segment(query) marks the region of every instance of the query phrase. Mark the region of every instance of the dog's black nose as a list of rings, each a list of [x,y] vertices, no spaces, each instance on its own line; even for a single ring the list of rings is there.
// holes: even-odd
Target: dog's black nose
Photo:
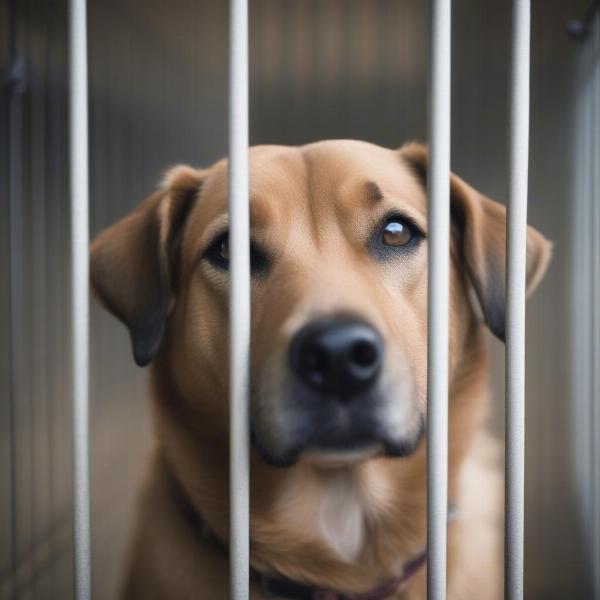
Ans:
[[[375,384],[379,373],[383,355],[383,343],[377,331],[369,325],[360,321],[343,317],[321,319],[310,323],[304,327],[295,335],[290,348],[290,360],[292,369],[307,384],[321,392],[336,395],[341,399],[367,390]]]

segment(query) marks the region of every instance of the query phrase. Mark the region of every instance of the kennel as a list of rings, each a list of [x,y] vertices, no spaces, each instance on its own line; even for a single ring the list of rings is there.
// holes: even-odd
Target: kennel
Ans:
[[[450,62],[458,76],[453,79],[453,142],[458,166],[510,200],[507,346],[507,598],[522,597],[524,587],[535,597],[600,597],[600,449],[593,432],[599,428],[598,106],[600,105],[599,18],[590,10],[579,42],[568,39],[563,26],[571,19],[585,14],[587,3],[561,4],[559,1],[533,7],[532,95],[532,157],[542,165],[534,173],[531,195],[552,199],[531,205],[533,216],[549,227],[560,251],[548,286],[554,293],[536,301],[527,337],[528,396],[551,399],[552,416],[540,401],[528,410],[528,423],[537,417],[546,426],[527,433],[535,442],[526,464],[532,480],[527,521],[525,521],[524,228],[528,190],[529,1],[515,0],[512,27],[510,11],[498,1],[485,8],[472,1],[455,2],[451,20],[449,0],[431,3],[431,68],[429,68],[423,41],[429,37],[428,15],[421,2],[252,2],[254,14],[247,15],[248,2],[233,0],[230,33],[227,32],[227,7],[221,2],[177,3],[178,12],[132,0],[122,3],[90,3],[87,20],[90,38],[90,139],[88,137],[85,2],[72,1],[70,30],[66,29],[67,4],[14,0],[2,8],[7,47],[2,49],[9,84],[2,102],[7,143],[0,162],[8,202],[0,210],[5,244],[0,277],[11,293],[2,301],[3,329],[2,597],[62,597],[74,580],[80,599],[91,597],[90,557],[110,555],[106,537],[99,548],[90,534],[89,445],[100,442],[96,455],[104,464],[91,462],[97,476],[115,464],[114,416],[124,409],[111,399],[103,408],[95,398],[94,382],[110,377],[110,394],[139,396],[140,377],[122,365],[130,361],[113,350],[115,336],[122,337],[103,317],[94,314],[99,336],[92,344],[92,400],[96,410],[88,438],[87,190],[92,189],[91,224],[97,228],[141,198],[148,189],[148,175],[177,160],[197,161],[195,142],[204,135],[200,159],[215,158],[210,147],[223,149],[223,130],[218,128],[213,115],[225,117],[221,105],[230,87],[230,155],[232,159],[232,473],[237,485],[233,503],[232,580],[236,598],[248,597],[247,356],[249,347],[247,167],[245,156],[251,123],[258,128],[262,139],[275,141],[282,131],[290,143],[307,135],[338,138],[348,130],[354,137],[377,138],[390,145],[425,134],[427,87],[431,91],[430,141],[432,146],[430,268],[429,585],[431,598],[444,598],[447,450],[447,339],[448,174],[450,168]],[[505,84],[510,60],[503,41],[513,29],[510,186],[505,190]],[[75,565],[70,571],[70,483],[75,491]],[[78,360],[70,370],[55,348],[71,349]],[[361,112],[380,101],[380,114],[369,124]],[[524,554],[527,522],[533,522],[528,542],[543,558]],[[104,493],[91,522],[103,520],[103,507],[111,506]],[[229,87],[224,76],[228,40],[232,40]],[[303,106],[302,93],[316,91],[318,106]],[[160,150],[155,147],[169,127],[183,133],[172,135]],[[126,417],[117,438],[136,425],[134,414]],[[75,470],[73,483],[66,467],[73,443]],[[134,459],[123,469],[123,482],[140,466]],[[66,398],[75,397],[72,437],[66,424],[72,418]],[[75,203],[68,223],[65,199],[69,188]],[[171,85],[179,93],[176,110],[169,106]],[[248,20],[257,35],[248,54]],[[550,345],[565,342],[569,359]],[[87,180],[88,146],[92,148],[91,179]],[[293,123],[309,116],[308,132]],[[320,54],[305,52],[314,37]],[[133,72],[142,88],[136,91],[128,79]],[[555,153],[560,141],[566,147],[561,162]],[[199,33],[191,25],[207,12]],[[63,136],[70,115],[70,144]],[[71,347],[64,326],[72,322]],[[554,443],[566,449],[564,455],[550,449]],[[360,52],[346,39],[351,36],[365,52]],[[107,594],[95,583],[94,597]],[[70,272],[75,283],[68,299]],[[559,465],[549,466],[544,451]],[[409,124],[398,119],[399,107]],[[128,442],[117,442],[122,454]]]

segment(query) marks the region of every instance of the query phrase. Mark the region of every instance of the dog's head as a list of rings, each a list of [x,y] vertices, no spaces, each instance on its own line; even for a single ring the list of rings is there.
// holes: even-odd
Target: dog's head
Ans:
[[[256,448],[270,464],[289,465],[301,457],[318,462],[354,461],[381,453],[401,457],[414,451],[422,435],[426,405],[427,271],[426,149],[413,144],[396,151],[356,141],[326,141],[298,148],[267,146],[250,149],[251,268],[252,272],[251,425]],[[130,329],[135,361],[142,366],[156,360],[167,367],[179,392],[198,419],[208,420],[215,431],[226,436],[228,419],[228,265],[227,163],[223,160],[205,171],[179,166],[170,171],[161,189],[140,205],[136,211],[101,234],[92,245],[91,279],[98,298]],[[451,175],[450,377],[457,369],[480,310],[495,336],[504,337],[505,209]],[[538,284],[548,263],[550,245],[537,231],[527,229],[527,279],[529,292]]]

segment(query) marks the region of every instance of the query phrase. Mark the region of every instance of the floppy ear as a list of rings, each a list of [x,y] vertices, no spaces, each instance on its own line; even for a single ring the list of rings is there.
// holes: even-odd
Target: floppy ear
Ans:
[[[459,246],[460,256],[478,298],[487,324],[493,333],[501,340],[505,341],[505,314],[506,238],[506,211],[505,207],[481,194],[456,175],[451,173],[450,187],[451,201],[451,215],[453,230],[460,237]],[[526,267],[527,295],[531,294],[541,280],[546,270],[551,254],[551,243],[533,227],[527,226],[527,263]],[[401,156],[414,170],[425,186],[426,186],[428,165],[428,152],[425,146],[413,143],[402,147],[400,151]]]
[[[174,297],[177,276],[176,269],[183,226],[196,198],[202,179],[203,173],[190,167],[178,166],[170,171],[162,188],[146,199],[130,214],[100,234],[91,245],[91,257],[90,272],[93,291],[102,304],[129,328],[135,361],[140,366],[145,366],[153,359],[157,351],[164,331],[167,315]]]

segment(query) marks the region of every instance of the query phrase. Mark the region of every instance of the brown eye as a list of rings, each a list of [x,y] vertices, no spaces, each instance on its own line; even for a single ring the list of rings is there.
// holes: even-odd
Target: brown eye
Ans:
[[[225,271],[229,269],[230,257],[230,249],[228,232],[225,232],[214,241],[206,250],[203,257],[215,267]],[[262,274],[268,269],[270,262],[268,253],[259,247],[251,240],[250,247],[250,265],[253,276]]]
[[[219,252],[220,256],[223,260],[228,261],[229,259],[229,244],[228,239],[226,236],[221,242]]]
[[[402,246],[410,242],[413,236],[412,231],[409,225],[397,219],[395,219],[388,222],[383,231],[382,237],[384,245],[393,246]]]

